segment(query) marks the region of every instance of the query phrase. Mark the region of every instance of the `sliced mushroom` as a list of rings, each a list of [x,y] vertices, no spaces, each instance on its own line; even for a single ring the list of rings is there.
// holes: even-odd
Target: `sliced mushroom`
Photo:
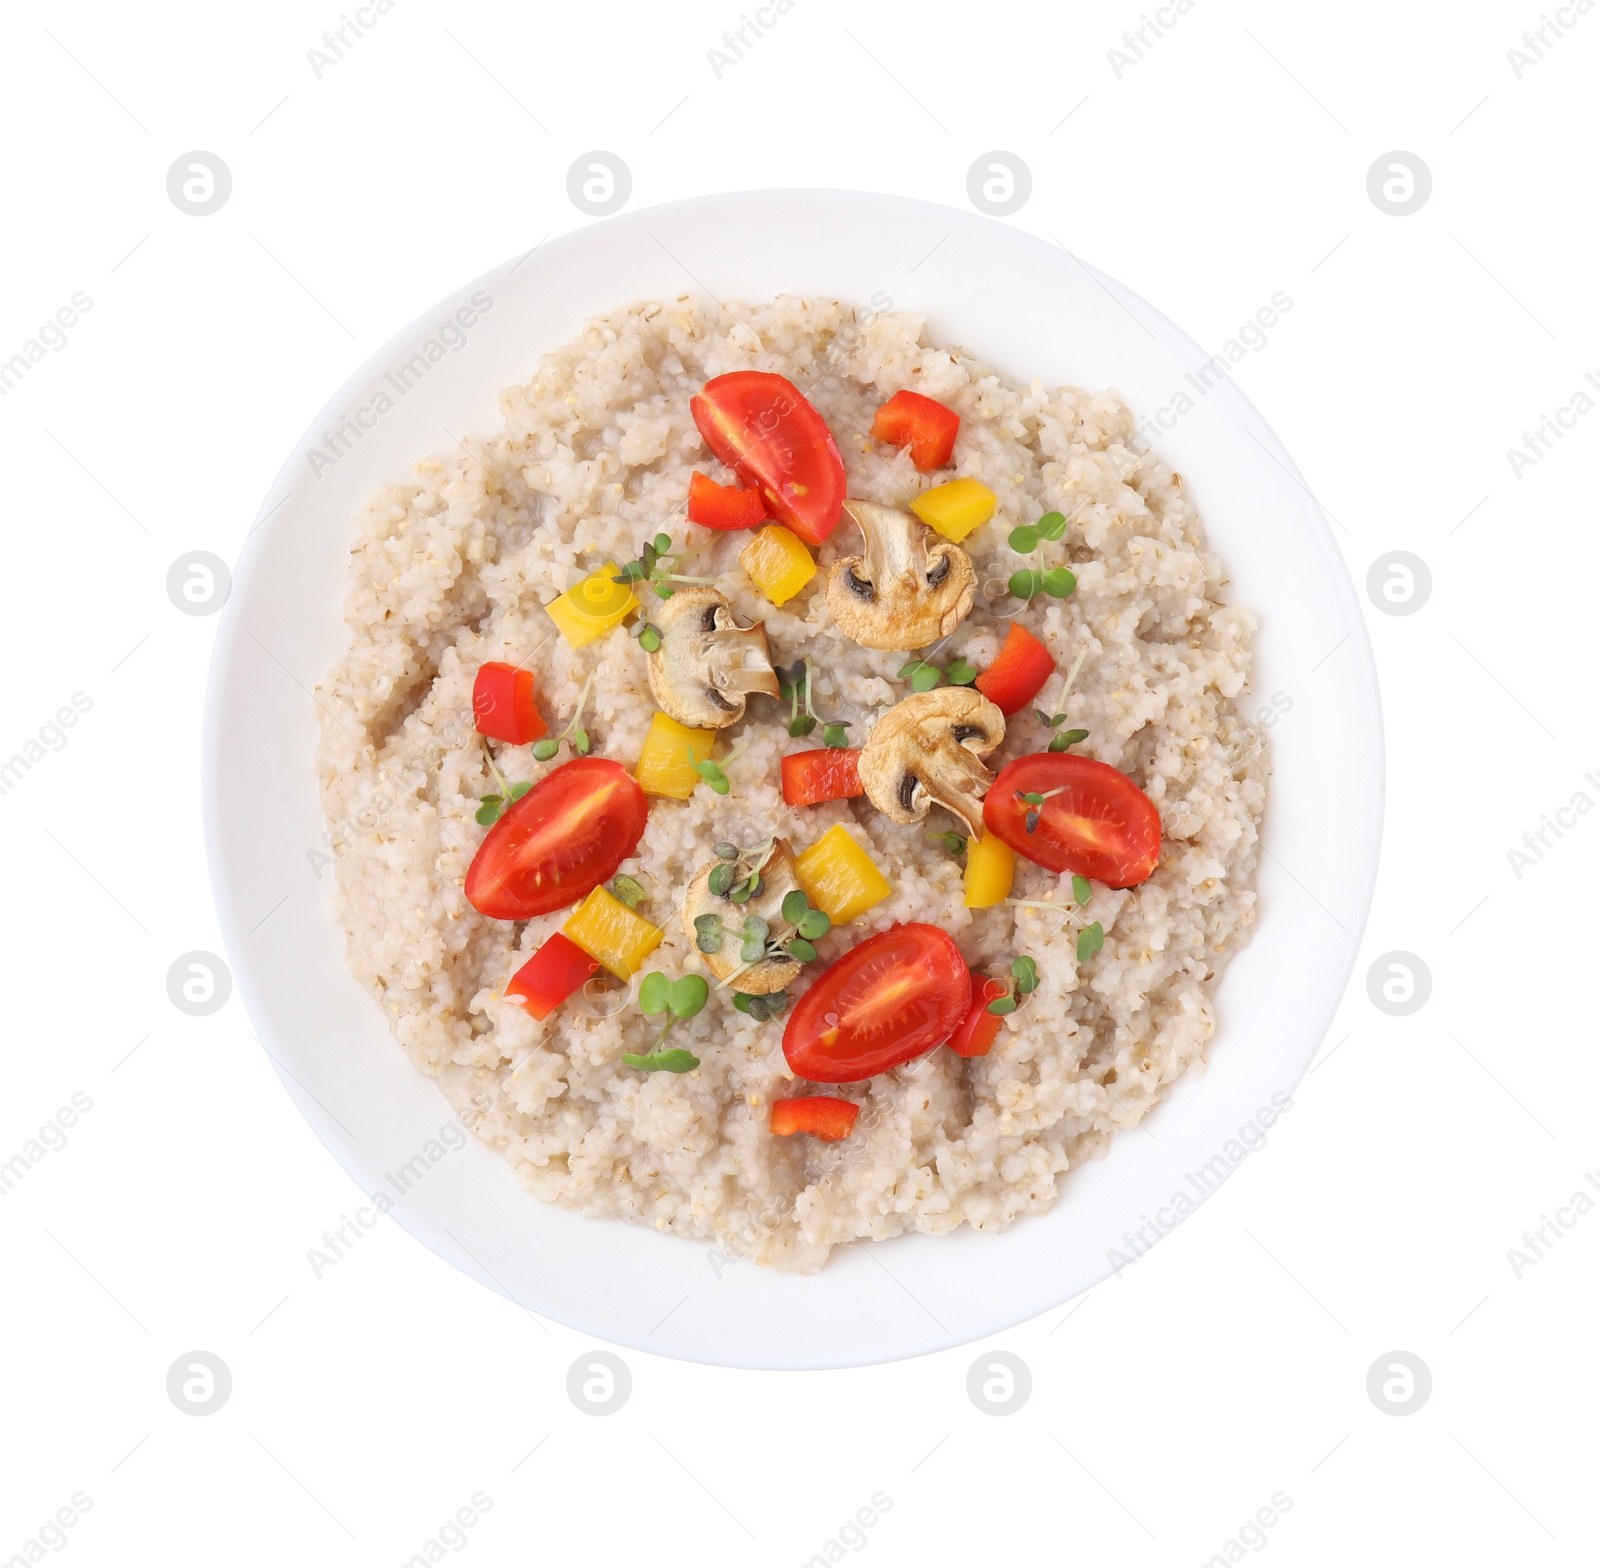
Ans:
[[[868,799],[894,821],[908,824],[924,820],[931,805],[937,803],[962,819],[975,837],[983,833],[982,799],[994,777],[980,759],[991,753],[1005,737],[1005,719],[1000,709],[980,693],[968,687],[947,687],[908,696],[882,715],[870,733],[859,762],[859,776]]]
[[[690,938],[698,944],[697,919],[712,913],[735,932],[741,929],[748,914],[759,914],[775,932],[783,925],[781,906],[786,895],[800,886],[791,849],[786,840],[777,839],[760,869],[763,884],[761,892],[742,904],[734,902],[729,896],[711,893],[709,883],[713,870],[730,862],[719,860],[704,866],[691,881],[683,903],[683,924]],[[748,995],[769,995],[783,990],[797,978],[803,965],[791,958],[763,958],[737,976],[736,989]],[[702,961],[718,980],[727,980],[743,967],[739,940],[734,936],[726,936],[718,953],[699,952]]]
[[[659,706],[680,723],[700,729],[723,729],[739,721],[744,715],[747,697],[752,691],[778,696],[779,682],[772,665],[764,623],[739,628],[727,597],[711,587],[693,586],[680,589],[662,605],[655,620],[662,644],[648,655],[648,683]]]
[[[864,555],[839,560],[831,570],[826,589],[827,603],[837,625],[852,640],[865,647],[888,650],[912,650],[926,646],[953,632],[971,611],[977,578],[970,558],[963,548],[943,538],[908,511],[857,500],[846,500],[843,507],[861,528],[866,542]]]

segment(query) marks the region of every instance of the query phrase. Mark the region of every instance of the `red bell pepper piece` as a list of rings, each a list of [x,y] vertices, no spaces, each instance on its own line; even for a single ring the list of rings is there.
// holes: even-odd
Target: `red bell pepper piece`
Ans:
[[[846,1099],[819,1095],[800,1098],[780,1099],[773,1102],[770,1120],[770,1130],[775,1136],[786,1136],[803,1133],[834,1142],[849,1136],[858,1115],[859,1105]]]
[[[825,748],[784,755],[781,761],[782,796],[789,805],[813,805],[827,801],[863,796],[865,792],[859,778],[859,752],[851,749]]]
[[[1009,717],[1022,709],[1038,695],[1055,669],[1054,660],[1046,646],[1020,625],[1012,622],[1006,640],[994,662],[976,678],[975,687]]]
[[[547,727],[535,703],[536,682],[532,672],[506,663],[488,662],[480,667],[474,681],[472,702],[477,732],[509,744],[525,744],[544,736]]]
[[[959,1055],[969,1058],[988,1054],[998,1034],[1002,1020],[1001,1016],[988,1012],[989,1003],[1008,994],[1008,988],[1000,981],[973,974],[973,1001],[964,1020],[947,1043]]]
[[[922,394],[902,389],[876,412],[871,433],[876,439],[909,449],[914,466],[921,472],[949,464],[961,418],[954,410]]]
[[[688,494],[688,521],[719,531],[729,531],[753,528],[768,520],[766,506],[760,492],[735,485],[722,486],[696,470],[691,477]]]
[[[559,931],[547,938],[531,959],[520,968],[505,987],[505,997],[523,1007],[535,1018],[543,1020],[558,1008],[601,967],[599,962]]]

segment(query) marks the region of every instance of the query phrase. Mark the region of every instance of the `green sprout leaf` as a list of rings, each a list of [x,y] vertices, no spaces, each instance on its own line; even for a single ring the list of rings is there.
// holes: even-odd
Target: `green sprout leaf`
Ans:
[[[619,574],[610,580],[615,583],[627,585],[644,580],[649,575],[648,570],[641,559],[628,562],[619,569]]]
[[[836,749],[846,749],[850,745],[846,732],[848,726],[847,721],[825,725],[823,732],[823,743],[825,747]]]
[[[932,690],[940,684],[944,671],[923,661],[911,678],[911,684],[914,692],[922,693]]]
[[[929,840],[940,844],[951,856],[958,856],[966,852],[968,841],[964,836],[954,831],[947,831],[942,833],[925,835]]]
[[[1042,575],[1042,585],[1047,593],[1058,598],[1065,597],[1073,593],[1076,587],[1076,575],[1066,568],[1058,567],[1045,571]]]
[[[588,734],[582,727],[574,729],[571,736],[571,743],[575,751],[580,755],[587,755],[590,750],[590,740]]]
[[[1016,989],[1019,994],[1026,995],[1036,989],[1039,983],[1036,963],[1030,956],[1022,955],[1012,961],[1011,971],[1016,983]]]
[[[1013,550],[1022,553],[1030,553],[1036,549],[1039,542],[1040,530],[1033,526],[1024,525],[1012,529],[1008,537],[1008,543]]]
[[[742,904],[748,902],[752,895],[752,890],[747,883],[741,882],[730,890],[727,896],[736,904]]]
[[[500,816],[502,807],[502,797],[496,793],[480,797],[481,803],[475,814],[476,823],[486,826],[492,825]]]
[[[771,1016],[779,1016],[788,1009],[789,999],[785,991],[771,993],[766,997],[767,1005]]]
[[[784,896],[781,907],[782,918],[788,923],[797,926],[808,911],[809,903],[807,896],[802,889],[794,889]]]
[[[737,861],[740,856],[740,851],[737,845],[726,841],[715,844],[712,851],[720,860]]]
[[[1052,511],[1043,515],[1036,526],[1040,537],[1052,541],[1057,541],[1064,535],[1067,524],[1067,518],[1060,511]]]
[[[670,551],[672,543],[670,535],[663,533],[658,533],[652,542],[657,554],[665,554]]]
[[[801,713],[792,718],[788,726],[788,732],[791,737],[799,738],[810,735],[817,727],[817,719],[809,713]]]
[[[799,935],[809,941],[815,941],[826,935],[831,928],[832,923],[830,918],[824,911],[809,908],[795,924]]]
[[[547,737],[536,742],[531,749],[535,759],[542,762],[551,760],[558,753],[560,741],[555,738]]]
[[[1092,899],[1092,888],[1088,879],[1080,874],[1074,874],[1072,880],[1073,897],[1080,906],[1086,904]]]
[[[784,945],[786,952],[793,958],[802,963],[809,963],[817,957],[817,951],[813,943],[797,936]]]
[[[617,874],[608,885],[608,891],[631,910],[637,910],[646,895],[646,889],[637,879],[625,874]]]
[[[962,659],[957,659],[945,667],[944,673],[946,678],[952,685],[959,686],[970,685],[976,678],[979,672],[977,667]]]
[[[1041,792],[1027,792],[1021,794],[1020,798],[1030,805],[1040,806],[1044,803],[1045,797]]]
[[[1085,729],[1073,729],[1053,737],[1047,749],[1051,752],[1060,752],[1068,750],[1074,745],[1087,738],[1089,732]]]
[[[647,653],[656,651],[662,646],[662,638],[660,632],[652,625],[646,623],[642,628],[639,634],[639,644]]]
[[[665,973],[651,972],[645,976],[641,982],[638,998],[639,1007],[646,1016],[656,1016],[669,1011],[671,983]]]
[[[672,981],[667,988],[667,1005],[675,1019],[682,1020],[695,1016],[703,1009],[709,997],[709,987],[707,981],[699,974],[689,974]]]
[[[507,800],[512,803],[519,800],[533,788],[533,781],[518,781],[510,785]]]
[[[746,1014],[750,1014],[750,1005],[753,999],[750,994],[735,991],[731,994],[732,1003],[736,1010]]]
[[[655,594],[662,600],[669,599],[676,590],[670,585],[665,583],[657,582],[653,584]]]
[[[1016,1011],[1017,1003],[1014,997],[1009,994],[995,999],[988,1004],[987,1011],[992,1014],[1003,1016]]]
[[[645,1072],[664,1071],[680,1074],[694,1070],[700,1065],[699,1059],[687,1050],[679,1048],[661,1049],[642,1055],[624,1053],[620,1059],[628,1066]]]
[[[721,952],[727,933],[718,915],[713,911],[696,917],[694,924],[698,949],[703,953],[714,955]]]
[[[1020,569],[1011,575],[1008,581],[1008,587],[1011,594],[1028,602],[1042,590],[1043,578],[1039,571],[1032,569]]]
[[[733,865],[725,862],[713,868],[708,879],[708,890],[715,896],[727,896],[732,889],[736,873]]]
[[[1046,715],[1041,709],[1035,708],[1035,714],[1040,724],[1048,728],[1057,728],[1065,721],[1065,714]]]
[[[1102,949],[1104,941],[1104,932],[1102,924],[1097,921],[1080,931],[1077,940],[1077,958],[1081,963]]]
[[[723,770],[715,763],[708,760],[703,761],[697,758],[691,748],[686,747],[686,753],[699,776],[719,795],[727,795],[730,789],[730,785]]]
[[[769,1003],[765,995],[750,995],[747,999],[746,1005],[744,1009],[750,1016],[758,1021],[765,1021],[771,1016]]]

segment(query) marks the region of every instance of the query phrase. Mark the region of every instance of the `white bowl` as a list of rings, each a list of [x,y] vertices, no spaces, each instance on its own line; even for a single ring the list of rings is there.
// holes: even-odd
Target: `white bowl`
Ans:
[[[806,191],[728,195],[623,215],[550,242],[473,282],[401,332],[338,391],[285,464],[245,544],[218,635],[207,700],[203,768],[208,852],[222,927],[242,997],[290,1095],[336,1158],[367,1192],[399,1199],[393,1216],[436,1253],[529,1309],[609,1341],[688,1359],[747,1367],[829,1367],[872,1363],[958,1344],[1006,1328],[1076,1296],[1178,1221],[1221,1177],[1296,1085],[1326,1029],[1353,965],[1375,875],[1383,808],[1382,724],[1371,654],[1353,587],[1319,510],[1276,438],[1229,380],[1193,376],[1207,356],[1148,304],[1055,246],[978,216],[890,196]],[[450,1120],[444,1101],[389,1037],[383,1012],[344,967],[342,933],[325,908],[332,875],[316,861],[325,841],[313,766],[318,717],[310,690],[341,654],[352,513],[370,485],[402,479],[418,459],[498,429],[497,389],[527,379],[540,353],[572,339],[587,316],[632,300],[707,289],[740,300],[808,293],[926,313],[932,341],[960,344],[1015,378],[1119,389],[1184,476],[1231,577],[1230,596],[1261,619],[1249,710],[1277,705],[1256,934],[1223,979],[1207,1074],[1178,1084],[1148,1123],[1157,1136],[1124,1133],[1106,1158],[1067,1175],[1054,1211],[997,1235],[916,1236],[839,1250],[817,1277],[793,1278],[648,1229],[581,1217],[526,1195],[500,1157],[474,1142],[431,1163],[412,1161]],[[384,380],[480,289],[494,301],[452,350],[328,465],[307,455],[391,382]],[[419,1180],[392,1180],[408,1160]]]

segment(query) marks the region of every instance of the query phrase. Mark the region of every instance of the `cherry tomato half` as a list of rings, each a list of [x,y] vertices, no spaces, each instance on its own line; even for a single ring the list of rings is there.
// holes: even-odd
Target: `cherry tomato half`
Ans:
[[[637,782],[615,761],[585,756],[559,766],[508,808],[484,838],[466,874],[465,891],[468,901],[483,915],[502,920],[526,919],[574,904],[611,877],[636,847],[646,825],[647,799]]]
[[[692,418],[715,456],[761,492],[770,514],[808,543],[820,546],[837,524],[846,492],[845,469],[830,431],[817,410],[789,380],[773,373],[738,370],[712,379],[690,400]]]
[[[1004,766],[984,799],[984,825],[1021,855],[1055,873],[1073,872],[1116,888],[1130,887],[1150,877],[1159,859],[1162,829],[1157,808],[1128,776],[1102,762],[1064,752],[1026,755]],[[1028,794],[1043,796],[1041,803],[1026,800]]]
[[[782,1044],[787,1062],[798,1075],[817,1083],[857,1082],[914,1058],[947,1040],[968,1013],[972,992],[971,974],[954,941],[941,929],[927,923],[900,924],[866,939],[830,966],[801,998],[789,1015]]]

